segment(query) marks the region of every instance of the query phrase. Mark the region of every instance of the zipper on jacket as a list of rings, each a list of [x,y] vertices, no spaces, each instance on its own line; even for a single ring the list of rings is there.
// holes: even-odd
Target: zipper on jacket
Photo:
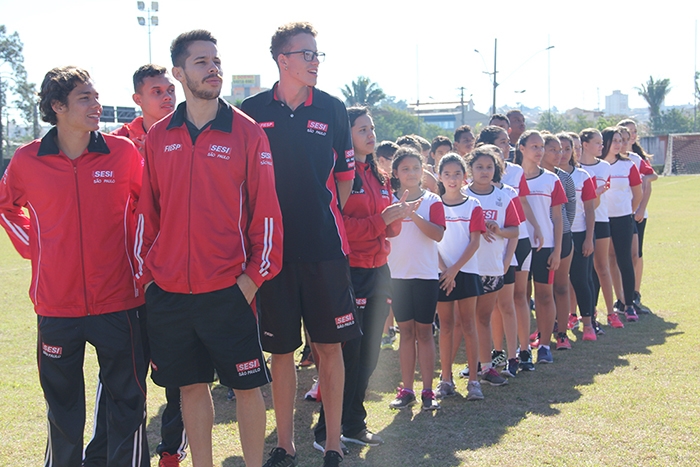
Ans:
[[[89,317],[90,313],[88,303],[87,288],[84,257],[83,244],[82,219],[80,201],[79,183],[77,171],[77,166],[71,161],[73,165],[74,171],[74,177],[76,189],[76,197],[78,214],[79,230],[80,251],[80,255],[82,271],[85,303],[86,313]]]
[[[193,172],[195,149],[195,144],[193,143],[192,147],[189,180],[188,202],[187,211],[187,280],[189,293],[193,294],[191,283],[191,208],[192,186]]]

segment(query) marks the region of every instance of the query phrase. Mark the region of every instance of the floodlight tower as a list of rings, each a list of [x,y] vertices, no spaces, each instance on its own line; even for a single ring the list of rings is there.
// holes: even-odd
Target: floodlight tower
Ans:
[[[137,1],[137,7],[139,11],[146,13],[146,17],[138,16],[137,18],[139,25],[143,26],[147,26],[148,32],[149,61],[149,63],[152,63],[151,50],[151,26],[155,27],[159,25],[158,17],[151,14],[153,12],[158,12],[158,2],[155,1],[151,2],[150,7],[146,7],[145,1]]]

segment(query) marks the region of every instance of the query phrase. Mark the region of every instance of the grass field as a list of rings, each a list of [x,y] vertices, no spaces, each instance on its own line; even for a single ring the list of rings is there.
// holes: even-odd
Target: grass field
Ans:
[[[342,466],[420,466],[443,467],[468,465],[637,466],[700,466],[700,326],[698,274],[700,270],[700,176],[662,178],[655,182],[645,243],[644,302],[656,312],[622,329],[610,329],[596,342],[581,342],[578,330],[571,351],[554,353],[555,363],[518,376],[503,388],[484,387],[485,401],[467,402],[461,395],[444,401],[442,410],[425,414],[416,407],[411,411],[391,411],[388,407],[400,378],[396,351],[383,351],[368,394],[369,427],[385,439],[385,445],[371,448],[352,447]],[[27,295],[30,273],[29,264],[15,253],[6,235],[0,238],[0,293],[3,299],[0,320],[0,466],[37,466],[42,464],[46,432],[45,408],[37,376],[35,355],[36,318]],[[226,389],[215,384],[213,391],[216,409],[214,433],[214,464],[228,467],[243,466],[235,417],[235,402],[226,401]],[[302,400],[316,370],[300,369],[296,426],[300,466],[322,466],[321,454],[313,450],[311,429],[318,412],[318,404]],[[165,400],[162,390],[149,384],[149,442],[153,451],[159,440],[159,418]],[[91,414],[97,371],[94,353],[90,349],[85,364],[88,392],[88,414]],[[266,451],[275,446],[274,419],[269,386],[262,389],[268,405]],[[458,381],[458,390],[466,394],[464,381]],[[461,353],[455,371],[466,361]],[[88,419],[86,440],[92,431]],[[189,457],[182,465],[191,466]]]

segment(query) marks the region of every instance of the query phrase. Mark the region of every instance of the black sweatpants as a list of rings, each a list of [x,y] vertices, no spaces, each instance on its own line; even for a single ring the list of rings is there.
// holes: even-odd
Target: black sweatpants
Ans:
[[[357,304],[357,315],[363,335],[343,343],[343,355],[345,371],[345,383],[343,396],[342,425],[342,434],[352,438],[366,428],[366,410],[364,406],[365,395],[370,378],[377,365],[380,349],[383,327],[389,312],[389,303],[391,279],[388,264],[377,269],[351,268],[351,276]],[[326,437],[325,415],[322,405],[318,422],[314,429],[315,440],[319,442],[324,441]]]
[[[85,392],[83,368],[85,344],[90,343],[95,347],[100,369],[100,377],[106,399],[107,447],[106,466],[148,467],[150,463],[145,427],[146,418],[145,393],[146,367],[142,347],[141,332],[136,309],[118,312],[74,318],[38,317],[38,361],[40,381],[48,409],[48,437],[45,465],[53,467],[72,467],[81,466],[83,461],[83,434],[85,422]],[[91,459],[85,459],[86,466]]]
[[[624,301],[625,306],[631,306],[635,297],[635,274],[632,259],[631,248],[634,231],[634,218],[630,215],[618,217],[609,217],[612,244],[616,255],[616,260],[621,274],[624,293]]]
[[[573,232],[572,237],[573,237],[574,251],[570,269],[570,281],[576,294],[576,299],[582,317],[588,317],[593,316],[596,303],[594,301],[593,260],[594,254],[584,257],[582,251],[584,241],[586,236],[586,231],[582,232]]]

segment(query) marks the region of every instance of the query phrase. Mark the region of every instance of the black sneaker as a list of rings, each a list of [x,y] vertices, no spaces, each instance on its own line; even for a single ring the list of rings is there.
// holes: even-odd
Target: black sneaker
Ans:
[[[635,292],[635,297],[633,301],[633,305],[637,314],[650,314],[651,310],[647,307],[641,303],[641,296],[639,292]]]
[[[517,358],[508,359],[508,360],[506,365],[501,372],[501,375],[508,377],[515,377],[517,373],[519,362]]]
[[[437,410],[441,408],[435,397],[434,391],[430,390],[423,390],[421,394],[422,410],[427,411]]]
[[[592,319],[592,326],[595,331],[597,335],[604,335],[605,333],[600,324],[594,319]]]
[[[343,461],[343,457],[338,452],[334,451],[329,451],[324,454],[323,460],[323,467],[338,467],[341,462]]]
[[[621,314],[624,314],[625,312],[625,306],[619,299],[614,303],[613,308],[614,312]]]
[[[507,359],[506,352],[502,350],[492,350],[492,366],[497,367],[503,367],[506,365]]]
[[[267,461],[262,467],[296,467],[298,464],[296,455],[292,456],[287,453],[285,449],[278,447],[272,449],[270,453],[270,457]]]
[[[520,371],[534,371],[535,367],[532,361],[532,353],[528,350],[521,350],[519,353],[519,361],[520,359],[519,367]]]

